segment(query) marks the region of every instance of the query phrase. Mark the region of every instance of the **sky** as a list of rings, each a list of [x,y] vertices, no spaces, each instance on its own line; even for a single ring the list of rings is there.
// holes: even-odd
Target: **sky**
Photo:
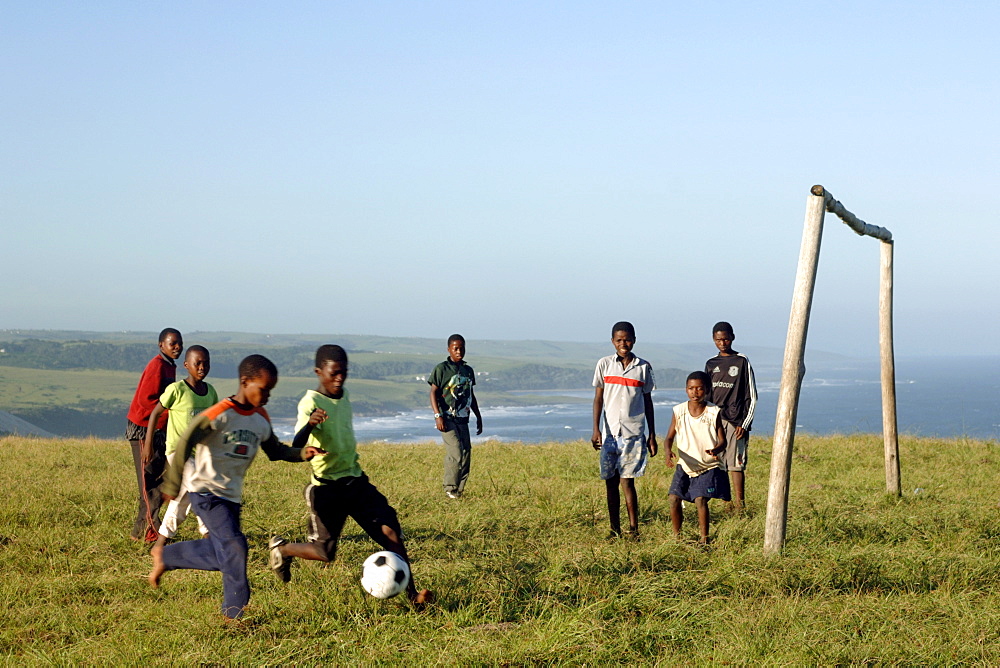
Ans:
[[[161,329],[443,337],[458,331],[473,339],[605,340],[618,319],[634,322],[640,343],[709,343],[714,321],[732,321],[740,344],[783,347],[809,188],[820,183],[860,219],[889,229],[895,238],[895,346],[897,356],[989,353],[978,334],[998,330],[997,214],[990,193],[1000,170],[998,4],[909,2],[317,2],[27,3],[6,1],[0,27],[0,328],[157,331]],[[877,355],[879,244],[827,215],[807,348],[861,355]]]

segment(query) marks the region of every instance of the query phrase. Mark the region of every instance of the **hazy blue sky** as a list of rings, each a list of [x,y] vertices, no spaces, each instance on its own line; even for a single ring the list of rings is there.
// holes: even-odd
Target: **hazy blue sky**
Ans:
[[[1000,169],[997,3],[866,2],[831,3],[329,2],[305,3],[4,2],[0,33],[0,219],[0,327],[117,330],[232,330],[284,333],[346,333],[483,338],[604,340],[614,320],[632,319],[641,342],[707,342],[712,322],[730,319],[744,344],[783,346],[808,188],[819,182],[862,219],[891,229],[896,239],[896,354],[970,353],[994,346],[980,335],[998,331],[998,218],[992,195]],[[827,217],[809,347],[873,355],[877,350],[878,241],[856,236],[834,216]]]

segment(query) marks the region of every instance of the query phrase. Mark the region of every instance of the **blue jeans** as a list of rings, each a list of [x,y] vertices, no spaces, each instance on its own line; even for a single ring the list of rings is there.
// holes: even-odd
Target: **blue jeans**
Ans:
[[[209,530],[209,538],[176,543],[164,546],[163,559],[166,570],[187,569],[214,571],[221,571],[223,578],[223,595],[222,614],[231,618],[239,618],[250,597],[250,589],[247,577],[247,563],[248,545],[240,526],[241,505],[210,494],[190,493],[191,508]]]

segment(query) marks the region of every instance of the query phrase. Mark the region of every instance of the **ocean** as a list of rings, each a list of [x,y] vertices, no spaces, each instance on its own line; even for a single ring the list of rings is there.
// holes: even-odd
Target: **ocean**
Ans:
[[[965,437],[996,440],[1000,437],[1000,358],[957,357],[953,358],[902,358],[896,360],[897,417],[899,434],[934,437]],[[881,433],[881,395],[878,361],[851,360],[835,363],[807,364],[797,416],[797,432],[820,434]],[[473,441],[497,440],[531,443],[590,439],[593,389],[522,393],[546,396],[547,403],[531,406],[483,406],[484,432]],[[440,439],[428,408],[387,417],[355,417],[355,431],[359,442],[420,442]],[[781,369],[755,369],[758,388],[758,404],[753,432],[760,434],[773,434]],[[672,406],[687,399],[682,388],[665,388],[654,391],[658,435],[666,434]],[[274,416],[275,431],[282,440],[292,440],[293,420]]]

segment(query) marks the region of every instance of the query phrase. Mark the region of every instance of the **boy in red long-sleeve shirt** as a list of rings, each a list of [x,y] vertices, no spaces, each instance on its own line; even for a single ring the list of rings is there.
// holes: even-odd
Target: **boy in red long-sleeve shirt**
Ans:
[[[148,363],[143,372],[129,409],[125,438],[131,446],[138,487],[138,508],[131,533],[131,539],[155,542],[157,538],[161,500],[159,489],[165,464],[165,429],[168,417],[167,411],[163,411],[154,425],[149,425],[149,418],[164,389],[176,380],[176,362],[183,349],[183,340],[180,332],[173,328],[165,328],[159,335],[159,354]],[[153,449],[148,462],[143,463],[142,448],[148,428],[154,429]]]

